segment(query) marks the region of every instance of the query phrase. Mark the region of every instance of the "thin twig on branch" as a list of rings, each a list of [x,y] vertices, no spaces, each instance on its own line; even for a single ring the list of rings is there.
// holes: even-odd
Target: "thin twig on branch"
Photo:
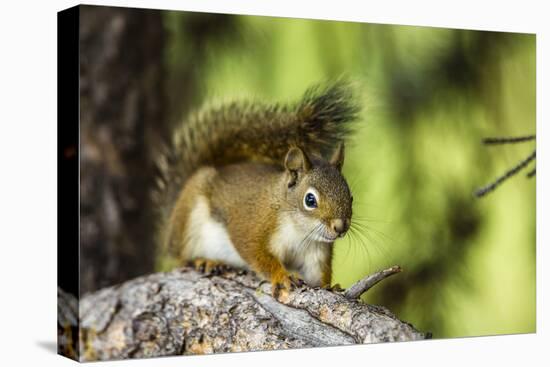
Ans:
[[[344,297],[351,299],[356,299],[366,292],[375,285],[382,280],[390,276],[398,273],[402,271],[401,267],[397,266],[393,266],[393,267],[386,269],[380,271],[370,275],[360,280],[354,284],[344,292]]]
[[[488,145],[508,144],[515,143],[527,142],[533,140],[535,140],[536,136],[537,135],[526,135],[528,136],[510,137],[497,137],[487,138],[483,139],[483,144]]]
[[[491,183],[486,186],[479,189],[475,192],[475,196],[481,197],[492,191],[496,188],[507,179],[511,177],[527,166],[528,164],[536,158],[536,151],[533,151],[528,157],[521,161],[515,166],[499,177]]]

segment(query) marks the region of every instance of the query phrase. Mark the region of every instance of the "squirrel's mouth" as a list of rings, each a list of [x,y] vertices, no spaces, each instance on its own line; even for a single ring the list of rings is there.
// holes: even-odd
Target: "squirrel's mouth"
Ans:
[[[332,236],[331,234],[324,231],[320,233],[317,233],[314,238],[315,241],[329,243],[334,242],[337,238],[339,236]]]
[[[330,230],[328,226],[323,223],[323,224],[319,223],[314,231],[312,238],[314,241],[328,243],[332,243],[339,238],[344,236],[347,231],[341,232],[343,233],[338,233]]]
[[[330,237],[322,235],[321,238],[322,238],[322,242],[334,242],[338,237],[339,236]]]
[[[318,240],[321,242],[325,242],[330,243],[335,241],[339,236],[338,234],[333,234],[325,230],[321,234],[320,232]]]
[[[333,242],[339,238],[340,238],[344,237],[347,232],[348,231],[346,231],[339,233],[333,233],[326,231],[324,233],[320,234],[320,241],[323,242]]]

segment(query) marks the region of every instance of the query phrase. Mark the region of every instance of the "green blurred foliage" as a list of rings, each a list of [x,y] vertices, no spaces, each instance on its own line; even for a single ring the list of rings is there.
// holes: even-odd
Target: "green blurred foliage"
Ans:
[[[477,200],[473,195],[475,189],[489,182],[529,154],[535,143],[488,147],[480,144],[483,137],[535,134],[535,35],[431,28],[247,16],[233,16],[184,13],[168,13],[165,24],[170,36],[166,66],[173,80],[169,89],[187,80],[180,75],[193,69],[193,105],[212,99],[254,98],[277,101],[293,101],[311,84],[344,76],[354,81],[363,109],[360,127],[348,146],[344,172],[354,192],[354,233],[337,242],[334,263],[334,280],[345,287],[369,273],[396,264],[402,265],[404,272],[381,283],[365,296],[366,301],[387,306],[401,318],[438,337],[450,337],[535,332],[535,179],[527,179],[520,173],[486,197]]]

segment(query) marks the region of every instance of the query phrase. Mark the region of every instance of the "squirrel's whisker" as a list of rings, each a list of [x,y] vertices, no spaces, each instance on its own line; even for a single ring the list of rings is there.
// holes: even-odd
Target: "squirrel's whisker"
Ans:
[[[392,238],[384,234],[383,232],[371,227],[357,223],[352,223],[352,227],[362,236],[367,240],[372,247],[385,257],[389,257],[389,256],[383,243],[381,242],[386,241],[397,242]],[[379,236],[383,239],[378,240],[373,237],[375,235]]]
[[[355,234],[357,239],[357,243],[358,243],[361,250],[364,250],[359,252],[362,254],[360,255],[364,258],[366,256],[369,268],[370,268],[372,264],[371,263],[372,259],[370,255],[369,247],[362,236],[361,232],[356,228],[352,228],[354,229],[352,230]]]

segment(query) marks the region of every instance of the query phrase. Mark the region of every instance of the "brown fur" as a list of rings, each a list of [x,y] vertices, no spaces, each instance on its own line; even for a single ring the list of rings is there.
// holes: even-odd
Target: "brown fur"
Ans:
[[[274,164],[280,166],[290,146],[301,146],[309,155],[326,156],[332,152],[337,144],[345,139],[351,132],[353,123],[358,117],[359,109],[353,100],[350,86],[344,81],[340,80],[326,86],[316,86],[309,88],[298,102],[284,105],[250,101],[234,102],[217,106],[211,104],[192,114],[173,134],[173,139],[164,149],[157,159],[159,174],[157,178],[157,187],[152,196],[160,211],[161,222],[167,219],[184,184],[199,168],[206,166],[220,166],[247,161]]]
[[[219,269],[219,262],[208,259],[190,259],[186,253],[191,232],[190,218],[199,198],[206,201],[210,218],[225,229],[237,253],[250,268],[272,282],[274,295],[284,300],[289,289],[301,283],[300,274],[290,270],[294,264],[302,264],[293,257],[302,255],[291,250],[276,251],[279,245],[273,243],[275,234],[281,232],[282,218],[292,218],[291,222],[301,226],[301,220],[324,224],[313,234],[332,239],[311,245],[307,241],[304,246],[319,246],[320,262],[318,266],[321,286],[329,286],[331,280],[332,242],[336,235],[334,221],[339,220],[347,230],[351,216],[351,192],[341,172],[344,157],[343,140],[350,130],[349,123],[355,119],[359,109],[352,103],[345,83],[338,82],[326,88],[314,88],[307,91],[300,102],[292,106],[266,105],[259,103],[235,103],[216,108],[210,108],[195,115],[176,132],[170,150],[159,158],[160,177],[158,189],[155,196],[160,208],[164,211],[160,233],[164,248],[181,262],[195,260],[195,266],[205,270]],[[303,201],[308,187],[315,187],[319,196],[318,208],[310,211],[304,208]],[[329,160],[324,159],[328,154],[333,154]]]
[[[351,195],[348,187],[338,168],[325,161],[317,160],[310,162],[305,153],[300,159],[308,160],[307,169],[292,166],[284,171],[274,165],[255,163],[243,163],[216,168],[208,167],[200,169],[187,183],[179,196],[170,220],[167,242],[173,253],[179,257],[181,264],[192,259],[185,258],[186,231],[190,230],[188,223],[188,217],[193,208],[194,199],[200,195],[205,197],[209,203],[210,215],[225,227],[237,252],[252,270],[271,281],[275,296],[284,301],[292,287],[301,283],[299,274],[292,274],[285,265],[292,263],[294,259],[276,258],[271,247],[271,239],[277,229],[279,215],[293,212],[311,216],[324,222],[328,227],[333,218],[351,218]],[[310,185],[318,188],[320,196],[319,206],[316,211],[309,213],[302,206],[302,198]],[[331,276],[332,244],[323,244],[327,249],[327,260],[321,266],[321,285],[330,286]],[[202,259],[197,259],[196,266],[208,272],[217,266],[218,262],[206,262]],[[289,188],[289,182],[293,182],[293,187]]]

